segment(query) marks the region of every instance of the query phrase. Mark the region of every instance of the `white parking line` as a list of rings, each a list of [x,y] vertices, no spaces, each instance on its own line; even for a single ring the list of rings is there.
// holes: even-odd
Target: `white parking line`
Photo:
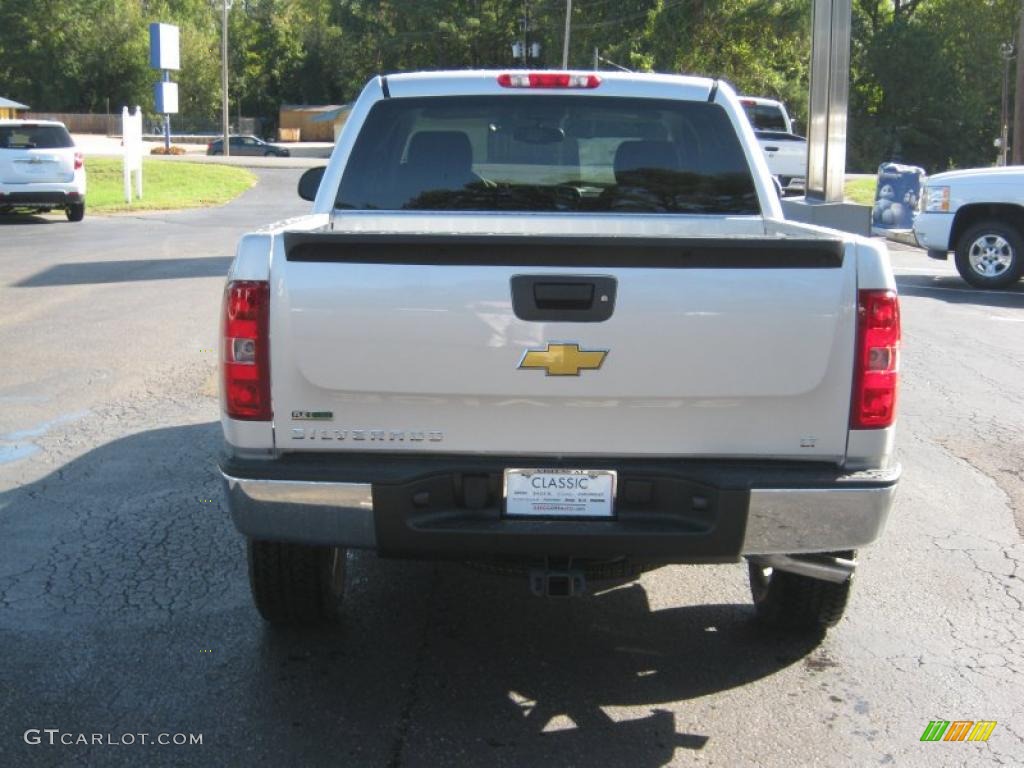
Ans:
[[[1018,297],[1024,300],[1024,294],[1002,291],[985,290],[965,288],[952,288],[935,286],[919,285],[905,286],[909,290],[945,291],[969,295],[981,294],[986,295],[994,295],[1004,297]]]

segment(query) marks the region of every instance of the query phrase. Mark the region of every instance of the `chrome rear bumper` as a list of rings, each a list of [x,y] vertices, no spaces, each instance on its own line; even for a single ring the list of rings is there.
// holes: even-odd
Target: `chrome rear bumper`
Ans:
[[[856,549],[877,540],[884,526],[895,495],[896,484],[877,487],[810,489],[755,489],[751,491],[748,518],[743,548],[743,555],[788,554]],[[899,478],[898,466],[893,475]]]
[[[851,475],[843,482],[824,488],[755,488],[750,490],[745,533],[738,556],[780,555],[857,549],[877,539],[886,523],[901,469],[897,466],[888,470]],[[255,479],[234,477],[222,471],[230,512],[238,531],[254,539],[375,549],[377,545],[372,484],[366,483]],[[628,538],[623,536],[623,554],[628,554]]]
[[[374,548],[376,543],[371,484],[244,479],[232,477],[222,472],[231,516],[238,530],[249,538],[274,541],[290,541],[300,543],[342,545],[355,548]]]

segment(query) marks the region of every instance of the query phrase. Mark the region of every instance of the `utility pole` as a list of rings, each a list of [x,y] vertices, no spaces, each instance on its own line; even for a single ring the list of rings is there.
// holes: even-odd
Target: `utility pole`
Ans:
[[[1024,0],[1022,0],[1016,48],[1018,52],[1016,72],[1014,122],[1012,146],[1012,160],[1014,165],[1024,164],[1024,56],[1020,53],[1024,45]]]
[[[562,69],[568,69],[568,62],[570,38],[571,24],[572,0],[566,0],[566,14],[565,29],[563,50]]]
[[[522,49],[523,67],[528,69],[528,33],[530,24],[529,9],[529,0],[524,0],[523,6],[524,12],[522,23]]]
[[[999,143],[1000,154],[999,165],[1006,166],[1008,159],[1008,128],[1009,118],[1008,95],[1008,82],[1010,63],[1014,55],[1014,46],[1012,42],[1000,44],[999,51],[1004,63],[1001,102],[1000,138]]]
[[[222,20],[221,73],[222,95],[222,129],[223,137],[222,150],[225,157],[230,156],[229,127],[228,72],[228,13],[231,7],[231,0],[221,0]]]

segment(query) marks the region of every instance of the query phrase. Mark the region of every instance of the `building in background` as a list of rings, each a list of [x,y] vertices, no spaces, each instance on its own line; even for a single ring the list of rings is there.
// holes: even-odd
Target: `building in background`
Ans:
[[[13,119],[17,117],[17,112],[23,110],[29,110],[28,106],[0,96],[0,119]]]
[[[279,112],[279,128],[278,137],[279,141],[334,142],[346,120],[351,109],[351,104],[344,105],[281,105]]]
[[[328,111],[323,112],[313,118],[313,123],[327,123],[331,124],[333,133],[332,141],[337,142],[338,137],[348,118],[351,112],[352,107],[352,103],[338,106]]]

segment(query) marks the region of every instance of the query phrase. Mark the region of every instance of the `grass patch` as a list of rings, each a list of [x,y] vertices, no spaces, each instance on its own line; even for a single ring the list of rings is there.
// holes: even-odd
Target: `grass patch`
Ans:
[[[846,180],[844,188],[845,199],[848,201],[871,206],[874,205],[877,179],[873,178],[861,178],[861,179]]]
[[[229,166],[143,159],[143,198],[126,205],[124,198],[122,162],[120,158],[86,158],[87,184],[87,213],[105,213],[121,211],[162,210],[215,206],[229,202],[256,183],[256,176],[247,169]]]

